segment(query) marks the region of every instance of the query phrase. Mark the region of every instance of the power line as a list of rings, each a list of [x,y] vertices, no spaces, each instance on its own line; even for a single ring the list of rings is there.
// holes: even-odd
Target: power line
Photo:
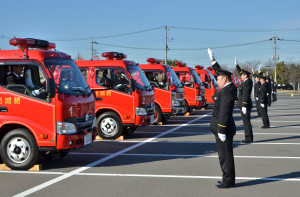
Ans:
[[[181,29],[190,30],[207,31],[211,31],[228,32],[270,32],[287,31],[296,31],[300,30],[300,28],[294,28],[276,29],[224,29],[206,28],[199,28],[187,27],[183,27],[167,26],[170,28]]]
[[[103,45],[108,46],[118,47],[125,48],[135,49],[148,50],[161,50],[163,49],[150,48],[146,48],[134,47],[126,46],[116,45],[101,43],[96,42],[95,44]],[[269,41],[271,40],[263,40],[261,41],[254,42],[248,43],[238,44],[234,45],[222,46],[217,47],[213,47],[213,49],[225,48],[241,46],[247,45],[260,43]],[[180,48],[170,49],[174,51],[175,50],[203,50],[208,48],[206,47],[202,47],[204,48]]]
[[[281,41],[287,41],[300,42],[299,40],[292,40],[282,39],[278,39]]]

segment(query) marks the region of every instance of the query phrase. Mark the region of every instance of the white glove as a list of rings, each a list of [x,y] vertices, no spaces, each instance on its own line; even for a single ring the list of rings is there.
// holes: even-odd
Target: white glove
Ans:
[[[38,96],[40,93],[40,91],[38,90],[33,90],[32,93],[33,96]]]
[[[247,108],[246,107],[242,107],[242,111],[244,115],[245,114],[247,113]]]
[[[235,65],[237,65],[238,64],[237,59],[235,56]]]
[[[255,97],[256,100],[258,100],[258,97]]]
[[[260,74],[261,72],[261,64],[258,70],[259,72]]]
[[[267,97],[269,95],[267,92]]]
[[[210,59],[210,60],[214,60],[215,59],[213,54],[210,48],[208,48],[208,51],[207,49]]]
[[[265,105],[264,104],[260,104],[262,108],[263,106],[263,109]]]
[[[254,70],[252,66],[252,73],[254,73]]]
[[[221,141],[224,142],[226,139],[226,135],[224,134],[218,133],[218,135]]]
[[[272,93],[273,95],[273,90]]]

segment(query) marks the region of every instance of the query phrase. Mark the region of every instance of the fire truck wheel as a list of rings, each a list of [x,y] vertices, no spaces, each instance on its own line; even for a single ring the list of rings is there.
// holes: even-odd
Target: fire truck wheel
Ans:
[[[190,109],[188,104],[186,100],[185,101],[184,107],[185,105],[183,113],[184,115],[188,112],[190,112]]]
[[[114,112],[106,112],[102,114],[97,118],[98,132],[98,134],[101,138],[106,139],[115,139],[119,137],[123,132],[123,129],[122,122],[118,115]]]
[[[159,106],[157,105],[155,105],[155,117],[153,125],[154,123],[155,125],[162,121],[163,115],[161,110]]]
[[[29,130],[25,129],[14,129],[6,134],[2,140],[1,143],[0,153],[3,161],[8,167],[14,170],[27,170],[34,166],[39,160],[40,158],[40,152],[34,137],[32,135]]]

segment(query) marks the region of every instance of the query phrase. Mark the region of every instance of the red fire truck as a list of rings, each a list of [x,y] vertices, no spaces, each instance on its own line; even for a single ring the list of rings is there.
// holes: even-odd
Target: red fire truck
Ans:
[[[50,49],[55,49],[56,45],[47,41],[32,39],[24,39],[16,38],[9,41],[10,45],[18,46],[18,50],[0,50],[0,71],[1,81],[0,92],[0,151],[2,159],[9,168],[17,170],[25,170],[30,168],[38,162],[41,155],[49,159],[56,159],[66,156],[70,150],[77,149],[86,146],[91,145],[95,138],[97,133],[96,122],[94,115],[95,109],[94,97],[79,69],[69,55]]]
[[[204,67],[199,65],[196,65],[195,67],[195,71],[196,71],[198,75],[204,83],[205,89],[205,97],[207,100],[207,105],[209,104],[213,104],[214,102],[212,98],[212,97],[216,92],[219,88],[216,80],[212,73],[211,73],[209,69],[212,67],[208,67],[208,69],[204,69]]]
[[[138,127],[153,124],[154,120],[154,92],[143,72],[137,63],[125,59],[127,55],[115,52],[102,53],[102,57],[106,57],[106,60],[94,60],[76,61],[77,64],[94,94],[96,102],[95,103],[96,109],[95,113],[97,118],[98,134],[102,139],[116,139],[122,134],[131,134]]]
[[[141,64],[140,67],[144,71],[146,76],[149,81],[151,86],[154,87],[155,95],[155,119],[154,124],[167,121],[171,115],[182,115],[184,111],[184,89],[182,85],[174,71],[169,65],[162,64],[162,60],[157,59],[153,58],[148,58],[147,61],[150,64]]]
[[[185,98],[185,109],[184,114],[188,112],[190,112],[194,109],[199,109],[205,107],[206,103],[205,96],[205,91],[204,86],[201,80],[193,68],[187,67],[186,68],[186,63],[178,62],[174,64],[178,67],[173,67],[173,69],[177,75],[179,79],[184,86]]]

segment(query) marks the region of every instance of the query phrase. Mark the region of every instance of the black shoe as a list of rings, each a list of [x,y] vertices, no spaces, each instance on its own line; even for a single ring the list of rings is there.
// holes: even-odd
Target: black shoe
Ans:
[[[271,127],[264,126],[259,127],[262,129],[266,129]]]
[[[235,187],[233,186],[228,185],[228,186],[223,184],[223,183],[220,184],[215,186],[220,189],[233,188]],[[221,182],[221,181],[220,180],[220,182]]]
[[[248,140],[242,140],[242,143],[253,143],[253,139],[252,141]]]

